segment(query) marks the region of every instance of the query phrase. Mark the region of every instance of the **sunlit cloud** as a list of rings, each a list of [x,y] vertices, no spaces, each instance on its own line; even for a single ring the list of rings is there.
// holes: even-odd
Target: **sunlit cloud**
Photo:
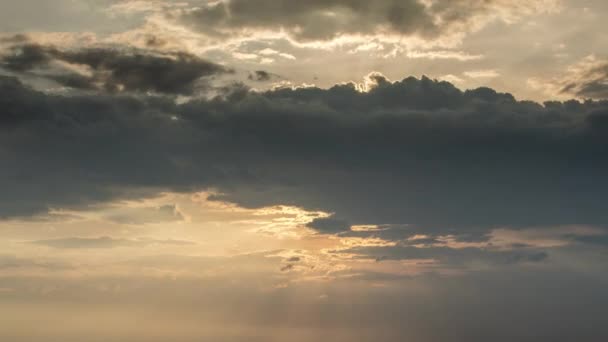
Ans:
[[[412,58],[427,58],[432,60],[435,59],[453,59],[461,61],[465,61],[478,60],[484,57],[481,55],[472,55],[459,51],[440,50],[436,51],[410,51],[406,53],[407,57]]]
[[[468,71],[463,73],[466,77],[473,78],[473,79],[484,78],[491,78],[500,77],[500,73],[496,70],[490,69],[488,70],[482,70]]]

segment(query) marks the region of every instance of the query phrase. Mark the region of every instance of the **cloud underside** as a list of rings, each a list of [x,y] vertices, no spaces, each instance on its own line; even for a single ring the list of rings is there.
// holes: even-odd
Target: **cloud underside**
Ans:
[[[567,94],[581,98],[602,99],[608,98],[608,60],[599,59],[594,56],[589,56],[578,63],[571,67],[569,71],[563,79],[555,81],[555,84],[560,87],[559,92],[562,94]]]
[[[0,158],[4,161],[0,173],[0,216],[7,218],[45,214],[50,209],[75,208],[120,199],[139,198],[165,191],[189,192],[212,189],[216,194],[211,199],[229,201],[249,208],[281,204],[336,213],[337,220],[318,224],[315,229],[334,233],[349,229],[349,224],[410,224],[415,230],[434,233],[483,234],[492,228],[575,224],[604,225],[608,222],[606,202],[608,161],[604,156],[608,143],[608,102],[555,102],[544,105],[516,101],[512,96],[484,88],[463,92],[446,82],[409,78],[393,84],[377,74],[370,92],[359,92],[353,84],[338,85],[330,89],[309,88],[276,90],[260,93],[237,87],[214,99],[193,101],[178,105],[164,97],[101,95],[56,96],[33,91],[14,78],[0,77]]]
[[[430,39],[473,31],[484,25],[487,21],[495,19],[510,21],[527,14],[553,10],[557,3],[551,0],[531,1],[496,0],[492,1],[466,0],[450,1],[444,0],[429,2],[417,0],[386,0],[374,1],[352,0],[309,1],[265,0],[258,1],[238,0],[213,2],[196,8],[182,9],[171,13],[168,17],[173,20],[213,37],[249,36],[258,31],[283,32],[293,39],[300,42],[319,41],[328,41],[344,35],[379,35],[414,36]]]
[[[209,80],[213,77],[232,72],[230,69],[184,52],[157,52],[134,49],[104,47],[67,50],[28,42],[26,37],[16,36],[12,38],[15,42],[0,58],[0,67],[10,72],[28,76],[34,76],[52,81],[64,87],[85,91],[128,92],[151,92],[156,93],[190,95],[197,91],[205,90],[209,85]]]
[[[171,245],[180,246],[194,244],[188,241],[174,240],[134,239],[117,239],[109,237],[89,238],[82,238],[74,237],[72,238],[68,238],[44,240],[32,241],[33,244],[60,249],[105,249],[123,247],[145,247],[151,245]]]

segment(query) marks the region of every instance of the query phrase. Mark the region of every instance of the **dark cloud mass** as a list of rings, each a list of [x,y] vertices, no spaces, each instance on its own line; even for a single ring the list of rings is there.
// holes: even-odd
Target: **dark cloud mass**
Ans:
[[[179,222],[184,220],[184,217],[179,210],[176,205],[165,205],[157,207],[122,208],[116,212],[113,212],[103,217],[107,220],[116,223],[136,225],[164,222]]]
[[[327,211],[352,224],[409,224],[410,233],[456,233],[476,239],[492,228],[580,224],[604,226],[608,223],[607,209],[608,131],[608,102],[554,102],[544,105],[516,100],[510,95],[483,88],[462,92],[448,82],[409,78],[393,83],[381,78],[370,92],[358,92],[353,84],[338,85],[328,89],[311,88],[283,89],[257,93],[241,88],[214,99],[193,101],[180,105],[158,97],[136,97],[105,95],[56,96],[33,91],[13,78],[1,77],[0,156],[4,164],[0,171],[0,216],[11,217],[45,213],[50,208],[81,207],[116,199],[143,197],[163,191],[187,191],[214,189],[220,192],[211,198],[230,201],[248,207],[282,204]],[[349,225],[334,218],[314,221],[311,227],[330,234],[348,230]]]
[[[261,82],[265,82],[269,81],[274,78],[278,77],[278,76],[269,72],[262,70],[258,70],[249,74],[248,79],[251,80]]]
[[[105,48],[88,48],[76,50],[61,50],[53,47],[24,42],[14,46],[0,58],[0,66],[9,71],[20,73],[28,73],[52,80],[66,87],[84,90],[104,90],[112,92],[122,91],[139,92],[149,92],[190,95],[198,88],[204,88],[209,77],[229,73],[230,70],[222,66],[183,52],[167,53],[162,54],[146,51]],[[65,67],[58,63],[80,68],[80,72]]]
[[[298,41],[330,40],[345,34],[373,35],[378,34],[393,34],[405,36],[412,35],[428,38],[435,38],[443,34],[454,33],[471,30],[479,20],[490,13],[505,12],[512,10],[520,10],[537,6],[536,1],[514,1],[508,6],[496,1],[460,0],[444,0],[429,2],[418,0],[382,0],[378,1],[356,0],[325,0],[301,1],[279,0],[232,0],[207,3],[195,9],[188,9],[177,15],[173,12],[170,17],[198,29],[207,34],[222,37],[250,32],[255,30],[283,31]]]
[[[522,250],[494,251],[475,248],[468,248],[458,249],[443,247],[420,248],[409,246],[397,245],[399,246],[379,247],[357,247],[339,251],[333,253],[352,253],[358,256],[358,258],[372,258],[379,262],[390,260],[403,260],[430,259],[437,260],[444,265],[448,265],[452,267],[461,267],[465,264],[481,260],[488,263],[507,265],[511,264],[526,263],[536,263],[541,262],[548,258],[548,254],[544,251],[532,250]]]

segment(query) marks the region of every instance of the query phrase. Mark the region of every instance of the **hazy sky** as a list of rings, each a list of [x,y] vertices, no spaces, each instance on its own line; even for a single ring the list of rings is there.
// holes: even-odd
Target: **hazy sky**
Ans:
[[[602,342],[608,340],[608,145],[608,2],[601,0],[73,0],[0,0],[0,340],[12,342],[198,342],[203,341],[494,342]]]

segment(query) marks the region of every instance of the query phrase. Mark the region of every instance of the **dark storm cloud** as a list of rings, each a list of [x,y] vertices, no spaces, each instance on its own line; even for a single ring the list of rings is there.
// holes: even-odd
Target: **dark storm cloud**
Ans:
[[[387,33],[401,35],[415,35],[427,38],[434,38],[445,33],[456,33],[471,30],[479,17],[491,12],[495,13],[500,7],[505,11],[536,6],[535,1],[530,2],[516,1],[510,7],[491,1],[465,0],[452,1],[442,0],[427,4],[419,0],[382,0],[378,1],[356,0],[314,0],[310,1],[266,0],[251,1],[247,0],[216,1],[193,9],[184,10],[181,14],[172,13],[169,17],[196,28],[207,34],[222,37],[237,34],[241,31],[266,30],[285,32],[295,39],[300,41],[323,40],[330,40],[345,34],[357,34],[366,35]]]
[[[45,246],[60,249],[101,249],[123,247],[143,247],[156,244],[165,245],[174,245],[178,246],[185,245],[191,245],[195,243],[189,241],[171,240],[135,239],[137,240],[125,239],[117,239],[108,237],[90,238],[83,238],[74,237],[68,238],[33,241],[33,244]]]
[[[191,95],[197,87],[204,88],[209,78],[215,76],[231,72],[230,70],[222,66],[199,58],[188,53],[180,52],[161,54],[138,50],[131,50],[104,48],[91,48],[75,50],[60,50],[56,48],[26,42],[15,45],[0,58],[0,66],[9,71],[20,73],[28,73],[52,80],[64,86],[77,89],[88,90],[98,89],[113,92],[121,91],[140,92],[149,92]],[[72,70],[63,68],[54,62],[66,63],[72,66],[78,66],[84,69],[82,73],[78,73]]]
[[[606,120],[608,102],[553,102],[543,106],[484,88],[462,92],[449,83],[411,78],[392,83],[382,78],[368,93],[359,93],[351,83],[324,90],[316,88],[280,89],[263,93],[250,92],[242,87],[216,99],[192,101],[181,105],[156,97],[98,96],[53,96],[30,90],[12,78],[0,78],[1,131],[0,216],[11,217],[43,213],[50,208],[81,207],[115,199],[145,197],[165,190],[182,192],[215,189],[221,192],[211,199],[231,201],[249,208],[276,204],[293,205],[335,213],[335,218],[314,221],[311,226],[324,233],[348,232],[348,224],[330,224],[336,217],[353,224],[408,224],[407,233],[397,230],[390,232],[403,238],[420,232],[431,236],[451,234],[471,240],[483,240],[489,229],[508,226],[515,227],[585,224],[603,226],[607,224],[608,162],[608,127]]]

